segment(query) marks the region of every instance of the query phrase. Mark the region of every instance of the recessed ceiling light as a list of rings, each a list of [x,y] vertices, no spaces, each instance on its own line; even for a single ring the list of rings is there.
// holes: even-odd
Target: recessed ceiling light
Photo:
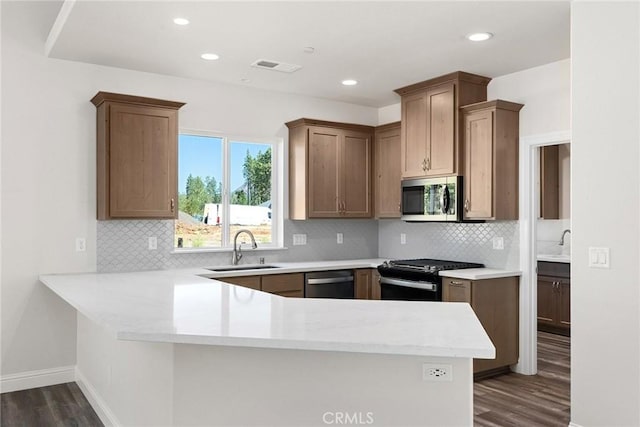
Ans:
[[[467,35],[467,39],[471,41],[485,41],[493,37],[493,34],[488,32],[480,32],[478,33],[474,33]]]
[[[182,26],[187,25],[191,22],[188,19],[184,18],[176,18],[172,21],[177,25],[181,25]]]
[[[355,80],[351,79],[347,79],[342,81],[342,84],[346,86],[351,86],[356,85],[359,83]]]
[[[211,61],[219,59],[219,57],[217,54],[211,53],[203,53],[201,56],[202,59]]]

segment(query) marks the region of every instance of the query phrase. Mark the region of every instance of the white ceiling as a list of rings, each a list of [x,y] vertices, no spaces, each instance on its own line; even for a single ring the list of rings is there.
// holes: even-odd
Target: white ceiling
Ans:
[[[570,57],[570,7],[568,1],[436,2],[400,2],[396,1],[356,2],[327,2],[107,1],[77,0],[64,22],[49,52],[52,57],[196,79],[209,80],[285,92],[301,94],[378,107],[398,102],[394,89],[446,73],[459,70],[495,77]],[[249,65],[259,58],[302,65],[302,69],[292,74],[254,68]],[[484,43],[470,43],[464,36],[475,31],[490,31],[496,36]],[[221,55],[219,60],[210,62],[200,59],[200,53],[211,52]],[[172,23],[174,17],[186,17],[192,22],[183,28]],[[357,86],[345,87],[339,83],[348,77],[360,81]],[[308,46],[315,47],[315,53],[309,54],[302,50]]]

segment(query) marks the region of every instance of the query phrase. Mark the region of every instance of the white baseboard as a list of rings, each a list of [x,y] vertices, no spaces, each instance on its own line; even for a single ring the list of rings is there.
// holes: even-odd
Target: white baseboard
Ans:
[[[569,427],[582,427],[581,425],[571,422],[569,423]]]
[[[75,367],[75,380],[79,387],[94,410],[102,422],[107,427],[119,427],[122,425],[114,414],[105,402],[100,396],[95,389],[77,367]]]
[[[75,366],[63,367],[32,371],[2,376],[0,380],[0,392],[4,393],[42,387],[71,382],[75,381]]]

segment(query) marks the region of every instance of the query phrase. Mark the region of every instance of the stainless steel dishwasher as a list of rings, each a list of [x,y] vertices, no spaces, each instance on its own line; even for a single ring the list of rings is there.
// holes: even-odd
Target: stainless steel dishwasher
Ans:
[[[354,275],[353,270],[334,270],[336,271],[314,272],[305,274],[305,298],[326,298],[353,299],[355,295]]]

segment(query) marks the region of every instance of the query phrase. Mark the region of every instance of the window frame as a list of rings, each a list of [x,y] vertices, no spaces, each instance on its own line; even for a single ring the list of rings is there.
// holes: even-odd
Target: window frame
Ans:
[[[284,208],[283,204],[284,194],[284,139],[280,137],[266,137],[245,136],[214,131],[180,128],[178,132],[178,138],[182,135],[187,135],[203,137],[218,138],[222,141],[222,184],[223,190],[222,194],[223,216],[222,241],[220,247],[180,248],[173,246],[172,253],[217,252],[228,252],[233,251],[233,237],[230,232],[230,224],[224,222],[229,221],[230,202],[231,198],[230,181],[231,162],[229,146],[231,142],[242,143],[270,144],[272,150],[271,197],[271,217],[272,241],[268,244],[260,244],[256,250],[276,250],[285,249],[284,244]],[[177,147],[177,157],[179,162],[179,141]],[[173,235],[175,241],[175,223],[174,219]]]

